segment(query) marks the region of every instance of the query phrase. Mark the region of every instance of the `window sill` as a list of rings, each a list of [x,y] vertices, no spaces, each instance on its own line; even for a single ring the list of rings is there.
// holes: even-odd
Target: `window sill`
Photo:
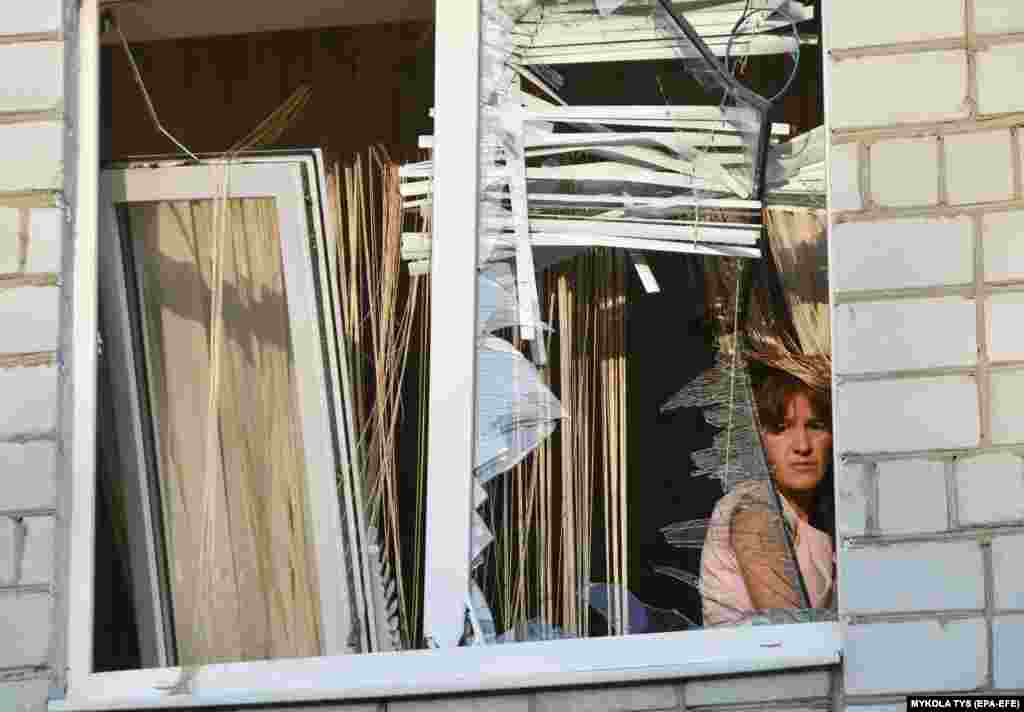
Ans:
[[[587,685],[771,671],[838,664],[840,657],[840,631],[838,623],[812,623],[777,626],[762,626],[582,640],[568,640],[466,648],[208,665],[198,668],[188,685],[181,685],[181,668],[90,674],[73,683],[65,700],[49,702],[50,712],[70,712],[159,709],[293,702],[335,701],[503,691],[561,686]],[[188,693],[170,695],[169,688],[187,687]]]

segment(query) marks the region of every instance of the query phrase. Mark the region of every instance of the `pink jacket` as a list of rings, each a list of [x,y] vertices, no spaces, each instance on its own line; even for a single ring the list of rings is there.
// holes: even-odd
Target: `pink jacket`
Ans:
[[[711,518],[701,557],[701,591],[705,626],[742,623],[750,619],[755,610],[740,569],[732,543],[731,523],[734,514],[741,507],[773,507],[768,480],[757,480],[739,483],[717,503]],[[834,584],[833,575],[833,545],[831,536],[800,520],[786,500],[782,498],[785,515],[795,534],[796,559],[807,588],[812,606],[818,608],[828,605]]]

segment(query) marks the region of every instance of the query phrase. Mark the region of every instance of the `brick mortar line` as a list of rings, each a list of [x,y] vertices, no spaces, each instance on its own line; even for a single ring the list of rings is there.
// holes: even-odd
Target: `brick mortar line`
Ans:
[[[843,129],[832,129],[832,145],[860,142],[873,143],[890,139],[909,138],[926,138],[942,135],[952,135],[970,133],[979,133],[1010,128],[1024,125],[1024,112],[1007,112],[999,114],[981,115],[974,118],[957,118],[939,121],[913,123],[908,122]]]
[[[50,680],[50,670],[49,665],[27,665],[21,666],[0,667],[0,684],[8,684],[41,680]]]
[[[832,712],[842,712],[845,708],[845,701],[846,697],[844,675],[845,660],[830,673],[830,699]]]
[[[985,600],[986,646],[987,661],[986,680],[986,685],[990,690],[994,683],[995,654],[994,645],[995,589],[995,577],[992,547],[992,540],[989,536],[979,541],[982,556]]]
[[[34,594],[45,595],[49,596],[53,594],[53,585],[49,583],[42,584],[36,583],[34,584],[0,584],[0,601],[4,596],[28,594],[30,595]]]
[[[952,218],[1024,210],[1024,200],[1008,200],[989,202],[956,204],[945,206],[936,204],[902,207],[885,207],[868,210],[856,210],[838,211],[833,216],[833,223],[837,225],[846,223],[865,222],[877,222],[915,218]]]
[[[1011,127],[1010,134],[1012,157],[1012,174],[1014,195],[1016,199],[1024,199],[1024,177],[1022,177],[1022,162],[1024,158],[1021,153],[1021,148],[1020,131],[1019,127]]]
[[[53,272],[46,272],[44,273],[12,273],[0,274],[0,291],[14,289],[24,287],[48,287],[59,286],[59,277],[57,273]]]
[[[876,462],[897,461],[919,459],[941,460],[951,457],[956,457],[965,459],[990,454],[1019,454],[1024,455],[1024,442],[998,444],[988,447],[968,446],[957,448],[939,448],[903,451],[891,451],[861,452],[847,451],[839,454],[842,464],[856,464],[864,462]]]
[[[51,189],[0,191],[0,207],[21,208],[45,208],[60,207],[63,201],[62,191]]]
[[[970,527],[964,527],[960,530],[914,534],[885,535],[871,536],[851,536],[843,537],[844,544],[850,548],[881,548],[907,544],[930,543],[947,543],[953,541],[965,541],[996,537],[1009,536],[1024,534],[1024,523],[1014,522],[1003,525],[993,524]]]
[[[836,374],[836,378],[840,385],[855,383],[897,380],[911,380],[963,376],[977,378],[979,373],[979,365],[963,365],[914,369],[840,373]],[[1002,372],[1024,370],[1024,360],[1020,361],[993,361],[985,364],[985,371],[998,371]],[[978,447],[985,448],[993,447],[992,443],[982,441]]]
[[[872,535],[878,535],[881,530],[879,517],[880,511],[880,495],[879,470],[878,463],[866,463],[864,466],[863,475],[866,480],[866,485],[868,502],[865,517],[865,530]]]
[[[45,431],[12,433],[8,434],[0,433],[0,444],[25,444],[35,442],[56,442],[57,438],[56,430],[50,430]]]
[[[980,52],[984,52],[998,46],[1024,43],[1024,32],[1012,32],[1010,33],[988,33],[976,35],[972,44],[963,38],[954,37],[898,43],[890,43],[857,47],[832,49],[829,53],[835,63],[858,59],[941,52],[965,51],[972,56]]]
[[[31,240],[31,210],[27,208],[18,208],[18,244],[17,251],[18,273],[25,273],[29,255],[29,251]]]
[[[56,507],[48,506],[50,507],[21,508],[11,509],[0,509],[0,517],[13,518],[31,518],[56,517]]]
[[[858,143],[857,147],[858,169],[858,189],[860,193],[861,201],[864,210],[870,210],[876,208],[871,189],[871,164],[870,145],[865,143]]]
[[[980,608],[976,609],[942,609],[922,611],[889,612],[846,613],[844,617],[847,626],[860,626],[876,624],[891,624],[915,622],[937,621],[943,623],[973,620],[983,621],[985,617],[985,609]]]
[[[956,457],[944,461],[943,465],[946,497],[948,530],[955,531],[961,527],[959,512],[959,489],[956,477]]]
[[[834,293],[834,305],[870,303],[909,300],[924,300],[957,297],[974,300],[979,295],[986,297],[1024,293],[1024,280],[997,280],[980,284],[980,293],[974,283],[952,283],[927,285],[916,287],[881,289],[838,290]]]
[[[978,36],[976,30],[976,17],[974,0],[964,0],[964,48],[966,52],[967,94],[965,100],[971,119],[977,118],[979,103],[979,84],[978,79],[977,56],[979,45]]]
[[[948,160],[945,142],[945,136],[939,134],[936,139],[937,181],[937,188],[938,204],[944,206],[949,206],[948,171]]]
[[[57,351],[41,351],[39,352],[32,352],[8,354],[0,354],[0,370],[7,370],[19,368],[24,368],[45,367],[55,365],[58,363]]]
[[[63,32],[57,30],[49,31],[28,33],[0,34],[0,45],[24,44],[44,42],[64,42]]]
[[[1024,43],[1024,32],[994,33],[974,34],[972,20],[973,8],[964,14],[969,18],[965,30],[965,35],[914,41],[886,43],[855,47],[831,49],[829,53],[835,63],[864,58],[906,55],[950,51],[964,51],[972,54],[1002,45]]]
[[[64,113],[62,109],[55,107],[45,109],[22,111],[0,111],[0,125],[13,125],[33,123],[46,123],[63,121],[64,117]]]
[[[682,680],[673,685],[672,685],[676,699],[676,710],[679,712],[687,712],[688,708],[686,704],[686,686],[687,688],[686,680]]]
[[[979,446],[984,447],[992,446],[992,418],[991,405],[992,401],[991,378],[992,365],[990,359],[988,340],[987,302],[984,281],[985,274],[984,239],[984,229],[982,217],[974,214],[971,219],[972,228],[974,293],[976,326],[977,371],[976,382],[978,393],[979,423]]]

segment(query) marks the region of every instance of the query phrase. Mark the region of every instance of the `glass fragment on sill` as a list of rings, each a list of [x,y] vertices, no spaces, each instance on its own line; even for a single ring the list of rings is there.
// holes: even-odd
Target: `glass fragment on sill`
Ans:
[[[628,611],[629,618],[628,629],[631,634],[660,633],[693,629],[699,626],[677,610],[657,607],[645,603],[632,593],[626,590],[620,585],[613,585],[605,583],[591,583],[587,590],[587,603],[607,621],[611,621],[616,608],[623,608]],[[621,601],[622,597],[628,599],[628,603]]]

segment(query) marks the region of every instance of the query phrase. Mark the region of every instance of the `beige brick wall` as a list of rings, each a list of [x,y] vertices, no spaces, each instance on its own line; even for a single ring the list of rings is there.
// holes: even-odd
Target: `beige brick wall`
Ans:
[[[58,344],[61,311],[59,279],[65,224],[58,206],[63,185],[64,120],[64,44],[61,33],[62,1],[5,2],[0,23],[0,306],[0,470],[0,709],[16,712],[43,711],[51,683],[51,650],[54,609],[53,591],[56,535],[58,392]]]
[[[842,693],[846,706],[859,712],[902,709],[902,695],[911,692],[1018,689],[1023,681],[1019,663],[1024,647],[1020,569],[1024,524],[1024,342],[1019,325],[1024,317],[1024,282],[1020,281],[1024,248],[1024,165],[1019,130],[1024,124],[1023,99],[1019,78],[1024,42],[1014,32],[1024,27],[1020,3],[1007,0],[915,0],[906,3],[825,1],[827,114],[831,123],[830,190],[836,384],[836,447],[839,454],[840,608],[846,631]]]

